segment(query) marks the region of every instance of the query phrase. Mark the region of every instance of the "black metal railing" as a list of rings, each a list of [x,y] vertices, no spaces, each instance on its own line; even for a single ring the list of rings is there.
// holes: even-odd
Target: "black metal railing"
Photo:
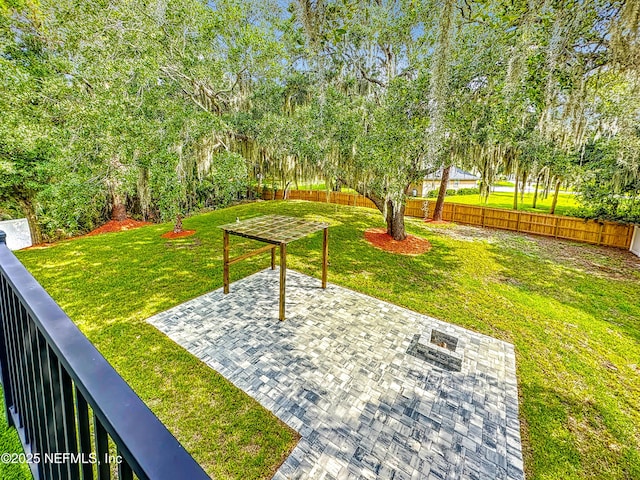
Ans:
[[[2,459],[28,462],[35,479],[109,479],[116,468],[119,479],[180,479],[198,480],[210,478],[81,332],[7,247],[5,234],[0,230],[0,376],[4,393],[5,409],[9,425],[17,428],[25,453]]]

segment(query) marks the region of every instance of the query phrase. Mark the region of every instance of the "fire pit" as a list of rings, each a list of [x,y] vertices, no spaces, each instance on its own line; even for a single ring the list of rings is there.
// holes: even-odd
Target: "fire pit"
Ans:
[[[461,371],[462,361],[462,354],[456,351],[459,340],[455,337],[438,330],[432,329],[429,335],[425,336],[430,340],[426,343],[421,343],[421,334],[415,334],[407,350],[407,354],[428,362],[440,368],[451,371]]]

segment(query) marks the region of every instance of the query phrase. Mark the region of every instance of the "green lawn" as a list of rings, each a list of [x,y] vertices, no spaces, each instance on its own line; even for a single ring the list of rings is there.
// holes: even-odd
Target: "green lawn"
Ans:
[[[380,214],[368,209],[295,201],[247,204],[185,219],[185,228],[198,230],[195,236],[169,242],[159,237],[171,227],[166,224],[125,232],[66,241],[49,248],[18,252],[21,260],[199,462],[216,478],[267,478],[296,442],[295,435],[235,388],[143,321],[146,317],[221,286],[221,233],[216,225],[261,214],[275,213],[331,222],[329,281],[513,343],[516,349],[526,473],[528,479],[640,479],[640,262],[628,252],[450,224],[434,225],[407,218],[408,232],[428,238],[434,247],[429,253],[415,257],[392,255],[369,246],[362,238],[364,229],[383,225]],[[290,245],[288,263],[292,269],[320,277],[321,233]],[[233,266],[232,281],[268,266],[268,253]],[[232,255],[243,252],[249,242],[233,238]]]
[[[445,197],[445,201],[448,202],[472,205],[481,205],[489,207],[513,209],[513,193],[507,192],[495,192],[491,193],[486,204],[482,200],[479,195],[454,195]],[[518,197],[518,210],[537,213],[549,213],[552,201],[552,194],[545,199],[540,196],[538,198],[536,208],[532,208],[533,200],[533,193],[525,193],[522,203]],[[572,210],[579,206],[576,196],[571,194],[559,194],[555,213],[559,215],[570,215]]]
[[[493,183],[494,186],[503,186],[514,187],[515,183],[513,181],[501,180],[500,180]]]

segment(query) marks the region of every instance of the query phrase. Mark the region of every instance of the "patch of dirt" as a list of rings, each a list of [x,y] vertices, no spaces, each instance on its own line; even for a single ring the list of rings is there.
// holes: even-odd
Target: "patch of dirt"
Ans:
[[[436,220],[438,221],[431,219],[425,219],[425,223],[436,225],[450,224],[451,222],[443,220]]]
[[[520,287],[524,286],[522,282],[512,277],[503,275],[500,275],[498,279],[501,283],[507,284],[516,287]]]
[[[458,224],[440,225],[426,222],[425,227],[432,232],[440,234],[462,241],[485,241],[490,244],[496,244],[518,250],[527,255],[580,270],[596,276],[614,279],[632,279],[636,280],[640,278],[640,258],[628,251],[621,249],[574,242],[566,240],[473,226],[462,225]]]
[[[614,279],[640,279],[640,258],[627,250],[587,244],[581,244],[569,241],[541,237],[534,239],[550,260],[554,259],[568,266],[574,266],[596,276]]]
[[[99,227],[86,234],[68,238],[62,238],[58,240],[74,240],[79,238],[83,238],[87,236],[93,236],[105,233],[124,231],[133,229],[153,224],[150,222],[139,221],[128,218],[122,221],[111,220]],[[23,248],[22,250],[39,249],[49,248],[57,243],[57,242],[43,243]]]
[[[503,242],[514,235],[512,232],[464,225],[444,221],[442,222],[425,222],[425,226],[431,231],[448,236],[457,240],[468,241],[483,240],[493,244]]]
[[[408,235],[406,239],[402,241],[397,241],[387,234],[386,230],[382,228],[373,228],[365,231],[364,236],[367,241],[373,246],[384,251],[405,255],[419,255],[428,251],[432,248],[429,241],[425,239],[411,235]]]
[[[133,219],[128,218],[122,221],[112,220],[88,233],[86,236],[92,236],[101,234],[106,233],[124,231],[133,229],[152,224],[149,222],[138,221]]]
[[[162,238],[171,239],[187,237],[192,235],[196,233],[196,231],[194,230],[184,230],[178,233],[174,233],[173,231],[167,232],[161,235]]]

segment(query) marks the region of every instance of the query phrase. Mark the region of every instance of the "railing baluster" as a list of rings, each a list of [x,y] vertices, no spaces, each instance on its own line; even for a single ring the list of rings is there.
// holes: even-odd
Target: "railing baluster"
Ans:
[[[15,365],[15,361],[11,347],[13,334],[10,327],[10,315],[6,313],[4,285],[4,279],[0,275],[0,363],[3,367],[2,372],[2,383],[4,392],[5,415],[8,426],[13,426],[14,423],[10,413],[10,407],[14,405],[15,397],[12,392],[16,384]]]
[[[78,455],[78,449],[73,391],[73,384],[71,378],[61,364],[58,361],[63,419],[64,450],[72,455]],[[70,461],[67,465],[67,471],[69,480],[80,480],[80,473],[79,462],[75,461]]]
[[[90,428],[88,404],[77,388],[75,388],[76,405],[79,443],[79,450],[85,463],[82,464],[82,476],[83,480],[93,480],[94,477],[92,465],[88,463],[91,452],[91,443]]]
[[[59,360],[47,345],[46,350],[48,369],[48,374],[50,381],[50,398],[52,413],[49,424],[53,424],[53,429],[51,430],[53,451],[59,453],[65,453],[65,439],[62,396],[59,371]],[[53,466],[54,470],[54,477],[67,480],[68,476],[65,463],[60,462]]]
[[[3,296],[2,307],[4,320],[3,321],[6,328],[7,350],[9,356],[10,353],[11,361],[7,357],[7,361],[13,363],[11,380],[12,386],[12,403],[17,412],[24,411],[25,405],[21,374],[21,365],[22,361],[20,351],[17,346],[19,338],[17,328],[17,321],[12,311],[13,303],[10,298],[14,296],[9,295],[9,287],[5,278],[2,275],[2,292]],[[24,428],[24,421],[20,413],[18,421],[20,428]]]
[[[40,341],[40,333],[27,314],[28,323],[30,328],[30,333],[35,379],[35,405],[38,412],[41,444],[40,452],[43,457],[47,454],[51,452],[48,429],[49,430],[45,399],[46,395],[44,390],[43,379],[43,372],[42,355]],[[52,464],[48,462],[43,462],[43,473],[45,479],[52,479]]]
[[[108,437],[107,432],[94,411],[93,417],[94,433],[96,452],[98,459],[98,480],[110,480],[110,466],[105,460],[107,459],[109,452]]]
[[[55,453],[55,419],[52,405],[50,388],[51,384],[50,371],[47,351],[48,347],[39,330],[36,336],[37,351],[39,359],[40,370],[41,406],[43,412],[43,416],[45,420],[46,452],[51,453]],[[57,465],[50,462],[46,462],[52,479],[57,478],[56,473]]]
[[[29,418],[26,414],[27,410],[26,397],[26,389],[24,383],[24,362],[23,353],[20,347],[21,331],[19,318],[14,314],[10,314],[4,321],[5,325],[9,325],[11,334],[9,340],[14,366],[15,378],[12,380],[14,388],[13,406],[18,414],[19,427],[23,429],[25,441],[30,442],[30,427]],[[8,302],[9,296],[8,292],[4,289],[6,301],[4,302]],[[11,295],[15,303],[15,295]],[[9,307],[5,311],[10,312]],[[6,280],[4,286],[6,290]]]
[[[122,459],[118,466],[118,480],[133,480],[133,473],[131,468],[127,462],[122,455],[118,448],[118,454]]]
[[[25,431],[26,441],[30,444],[33,454],[41,447],[37,444],[37,418],[36,413],[32,407],[33,403],[32,393],[34,384],[30,381],[32,371],[28,356],[30,351],[27,349],[28,339],[28,332],[26,328],[26,319],[18,313],[17,307],[14,311],[14,318],[16,321],[18,335],[16,338],[18,351],[21,351],[20,360],[22,374],[23,400]]]
[[[40,404],[39,398],[40,394],[39,389],[40,384],[39,361],[39,356],[37,355],[36,330],[36,326],[32,324],[26,313],[20,307],[19,314],[25,328],[25,335],[24,340],[27,357],[29,392],[31,408],[34,416],[34,441],[31,448],[35,445],[35,449],[42,457],[46,452],[45,433],[46,424]],[[46,476],[46,466],[41,466],[40,471],[41,477]]]

